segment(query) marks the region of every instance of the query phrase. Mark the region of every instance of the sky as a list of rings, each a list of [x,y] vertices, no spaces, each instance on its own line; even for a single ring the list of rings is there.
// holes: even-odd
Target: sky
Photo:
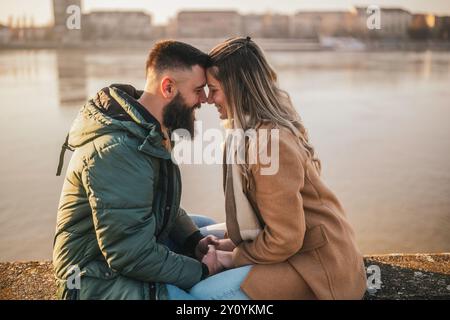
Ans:
[[[200,10],[214,10],[233,9],[245,14],[250,12],[259,13],[269,12],[291,14],[301,10],[344,10],[354,6],[367,6],[372,4],[384,7],[399,7],[409,10],[414,13],[428,13],[440,15],[450,15],[450,0],[311,0],[307,1],[301,0],[207,0],[173,0],[167,1],[155,0],[82,0],[83,12],[87,12],[95,10],[142,10],[151,14],[154,24],[165,24],[170,18],[175,17],[178,11],[187,9]],[[52,0],[0,0],[0,23],[6,24],[10,15],[15,19],[26,16],[29,21],[33,19],[35,25],[41,25],[52,24],[53,20],[52,11]]]

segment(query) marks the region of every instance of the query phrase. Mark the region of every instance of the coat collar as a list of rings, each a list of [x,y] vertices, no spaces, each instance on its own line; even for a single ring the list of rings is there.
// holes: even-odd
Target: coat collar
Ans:
[[[124,110],[138,126],[144,129],[147,133],[142,144],[137,148],[142,152],[149,155],[165,159],[170,159],[171,155],[163,145],[162,140],[164,140],[160,125],[154,117],[150,115],[151,122],[147,122],[141,112],[139,112],[137,104],[139,104],[135,99],[120,89],[112,86],[110,89],[110,94],[121,106]],[[136,135],[141,136],[141,130],[135,130],[136,127],[128,122],[121,122],[121,125]]]

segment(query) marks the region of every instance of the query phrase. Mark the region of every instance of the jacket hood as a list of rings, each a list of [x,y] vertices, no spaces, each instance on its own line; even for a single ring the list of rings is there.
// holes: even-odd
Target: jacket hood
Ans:
[[[82,107],[71,127],[68,138],[68,147],[74,149],[82,146],[103,135],[112,133],[118,131],[126,131],[143,142],[138,149],[151,155],[167,159],[170,158],[170,154],[164,147],[162,142],[163,138],[160,125],[156,119],[152,117],[150,122],[146,121],[142,114],[144,107],[136,100],[141,96],[143,91],[139,91],[130,85],[114,84],[102,89]]]

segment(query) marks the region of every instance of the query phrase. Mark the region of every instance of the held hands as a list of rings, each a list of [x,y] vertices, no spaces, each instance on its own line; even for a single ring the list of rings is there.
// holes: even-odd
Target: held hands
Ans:
[[[216,249],[213,245],[209,245],[208,248],[209,248],[207,253],[203,257],[201,262],[207,265],[208,266],[209,274],[210,276],[215,274],[218,273],[224,269],[223,265],[220,262],[218,258]]]
[[[209,244],[208,248],[208,252],[204,256],[201,262],[208,266],[209,271],[209,275],[213,275],[220,272],[224,269],[229,269],[233,268],[232,257],[232,251],[227,251],[217,250],[215,246]]]
[[[215,245],[215,246],[217,250],[227,251],[229,252],[233,251],[236,246],[234,244],[231,239],[227,238],[229,239],[218,239],[217,242],[219,244]]]
[[[209,245],[213,245],[218,250],[225,251],[229,251],[229,252],[233,251],[236,246],[234,244],[231,239],[219,239],[213,235],[209,235],[199,241],[195,249],[195,255],[199,262],[208,251],[208,247]]]
[[[207,253],[208,251],[208,246],[211,245],[215,246],[219,245],[219,239],[213,235],[209,235],[199,241],[195,249],[195,254],[196,258],[200,261]]]
[[[209,235],[198,242],[195,251],[196,258],[208,266],[210,276],[213,275],[224,270],[233,268],[232,257],[232,252],[236,246],[234,244],[230,239],[219,239],[213,235]]]

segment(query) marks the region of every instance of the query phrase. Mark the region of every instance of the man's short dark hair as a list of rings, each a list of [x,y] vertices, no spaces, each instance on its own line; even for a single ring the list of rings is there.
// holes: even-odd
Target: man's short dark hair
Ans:
[[[154,70],[158,73],[160,73],[168,69],[189,69],[194,66],[198,65],[204,68],[208,68],[211,64],[209,55],[190,45],[182,42],[171,40],[164,40],[156,43],[150,52],[146,64],[146,73],[150,68]]]

